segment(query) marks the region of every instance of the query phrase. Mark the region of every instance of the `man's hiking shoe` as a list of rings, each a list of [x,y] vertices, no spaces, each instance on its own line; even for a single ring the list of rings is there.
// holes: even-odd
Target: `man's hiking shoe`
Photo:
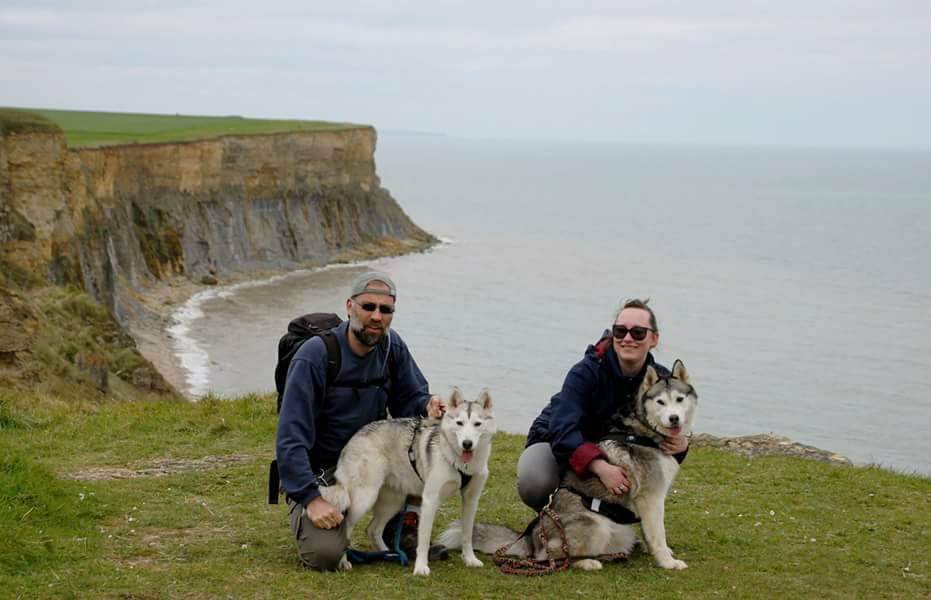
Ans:
[[[404,512],[399,545],[411,561],[416,559],[417,531],[419,520],[419,514],[411,511]],[[390,550],[394,548],[394,541],[399,521],[399,514],[390,520],[385,527],[383,534],[383,539]],[[430,561],[449,559],[449,550],[441,544],[434,544],[429,548],[428,557]]]

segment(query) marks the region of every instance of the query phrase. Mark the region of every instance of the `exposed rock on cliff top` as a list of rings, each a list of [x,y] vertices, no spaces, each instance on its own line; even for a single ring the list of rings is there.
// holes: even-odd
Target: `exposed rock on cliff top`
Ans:
[[[852,464],[849,458],[839,454],[800,443],[785,437],[772,434],[761,434],[738,437],[718,437],[708,434],[696,434],[692,440],[692,445],[696,447],[713,447],[726,449],[744,456],[751,457],[766,455],[785,455],[811,459],[831,463],[848,465]]]

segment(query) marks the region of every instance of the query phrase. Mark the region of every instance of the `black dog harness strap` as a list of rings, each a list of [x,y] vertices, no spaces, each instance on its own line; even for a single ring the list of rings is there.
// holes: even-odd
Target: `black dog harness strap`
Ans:
[[[411,466],[418,478],[423,482],[423,478],[420,474],[417,468],[416,461],[415,443],[416,443],[417,436],[421,429],[422,422],[419,418],[414,420],[414,426],[408,451],[408,457]]]
[[[603,437],[602,439],[608,439],[627,444],[631,444],[660,449],[659,444],[653,439],[649,437],[636,435],[631,433],[621,432],[611,432]]]
[[[420,474],[417,466],[415,446],[418,434],[422,427],[422,419],[415,419],[415,424],[408,450],[408,457],[411,466],[418,478],[423,482],[423,478]],[[473,476],[457,469],[460,476],[460,489],[462,489],[468,485]]]
[[[603,500],[586,495],[575,489],[567,486],[565,490],[578,496],[582,502],[583,506],[589,510],[604,516],[619,524],[632,524],[640,522],[640,518],[634,513],[622,505],[601,501]]]

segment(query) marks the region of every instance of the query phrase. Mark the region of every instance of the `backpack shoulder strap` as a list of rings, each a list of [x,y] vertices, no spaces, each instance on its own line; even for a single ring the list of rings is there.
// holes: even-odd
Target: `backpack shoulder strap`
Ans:
[[[389,348],[388,356],[387,361],[388,377],[392,382],[396,381],[397,373],[398,369],[397,368],[396,348],[396,344],[392,343]]]
[[[610,346],[612,338],[609,336],[601,339],[595,344],[596,355],[599,360],[602,360],[607,353],[608,349]]]
[[[336,334],[333,330],[329,330],[321,334],[327,351],[327,368],[326,379],[328,385],[334,382],[339,372],[341,365],[341,351]]]

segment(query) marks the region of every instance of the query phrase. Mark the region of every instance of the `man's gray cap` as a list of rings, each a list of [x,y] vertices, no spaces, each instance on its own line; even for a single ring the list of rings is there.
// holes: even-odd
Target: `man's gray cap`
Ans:
[[[355,297],[362,294],[367,293],[386,295],[396,298],[397,294],[397,288],[393,281],[386,273],[377,271],[370,271],[362,274],[354,280],[351,288],[350,297]],[[370,288],[369,284],[373,282],[381,282],[388,286],[388,290],[377,288]]]

